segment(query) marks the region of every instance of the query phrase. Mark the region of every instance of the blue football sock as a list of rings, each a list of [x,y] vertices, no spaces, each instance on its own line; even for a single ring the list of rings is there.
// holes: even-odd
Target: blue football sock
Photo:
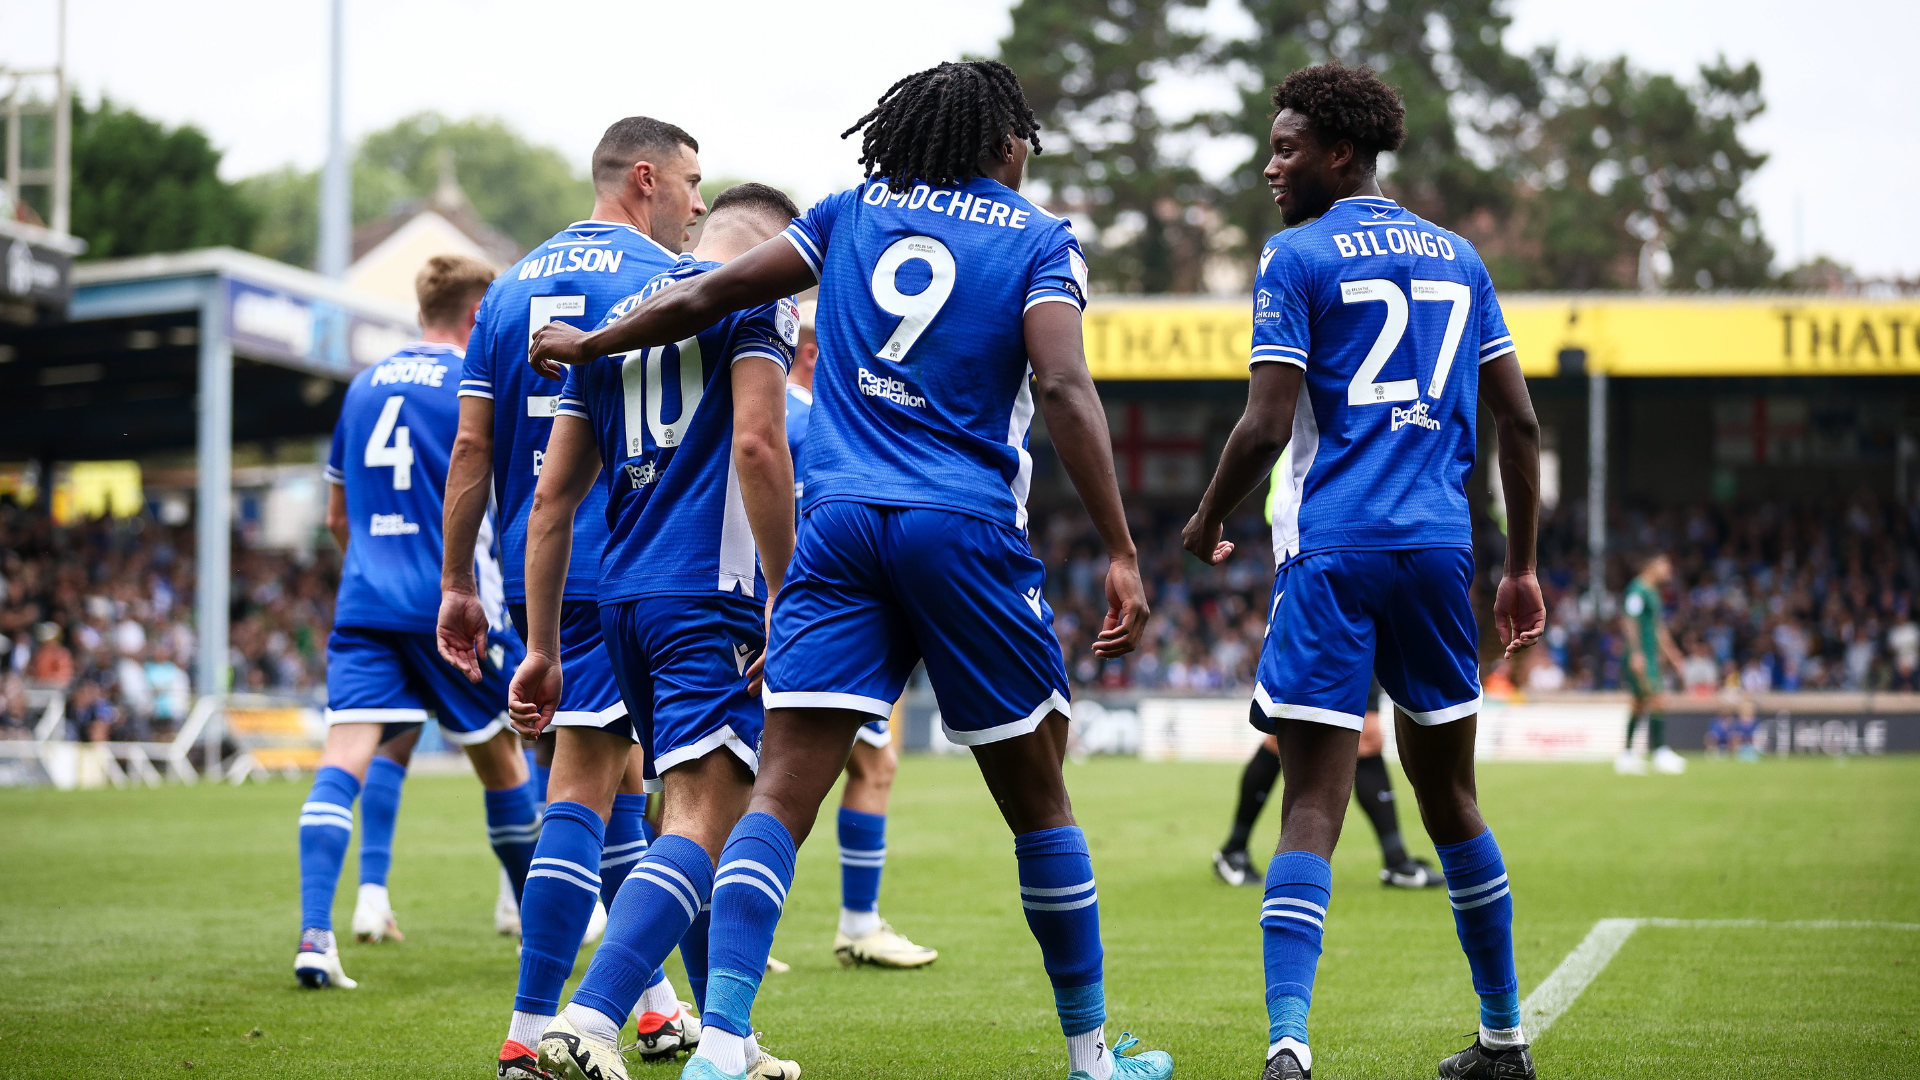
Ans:
[[[1057,1011],[1065,1034],[1069,1038],[1095,1030],[1104,1024],[1103,950],[1100,938],[1096,887],[1084,832],[1074,825],[1026,833],[1014,838],[1022,903],[1029,927],[1041,950],[1043,963],[1054,989]]]
[[[485,790],[484,795],[489,840],[497,857],[508,873],[516,900],[521,901],[529,866],[541,830],[540,815],[535,803],[533,784],[529,781],[517,787],[503,790]],[[589,867],[597,864],[597,858],[584,864]],[[590,875],[590,879],[597,881],[597,875]]]
[[[886,854],[885,841],[886,816],[853,810],[842,806],[838,812],[838,834],[842,887],[842,908],[849,911],[870,912],[876,911],[881,879]]]
[[[361,795],[361,841],[359,871],[361,884],[386,885],[390,868],[393,837],[407,769],[392,759],[377,756],[372,759]]]
[[[756,812],[745,815],[733,830],[722,853],[712,899],[709,970],[703,1023],[742,1038],[752,1035],[751,1008],[765,970],[770,947],[794,873],[796,849],[789,831],[771,814]]]
[[[1270,1023],[1269,1046],[1288,1036],[1305,1046],[1308,1042],[1306,1022],[1318,960],[1322,950],[1323,925],[1330,897],[1331,871],[1328,861],[1311,852],[1289,851],[1278,854],[1269,862],[1261,918],[1267,1001]]]
[[[353,830],[353,803],[361,788],[360,781],[344,770],[331,766],[322,766],[299,815],[299,842],[303,929],[332,929],[331,911],[341,869]]]
[[[1481,1024],[1490,1030],[1508,1030],[1519,1026],[1520,1016],[1511,932],[1513,911],[1506,869],[1493,834],[1490,828],[1476,838],[1457,844],[1436,846],[1454,912],[1457,934],[1469,962],[1474,990],[1481,997]]]
[[[644,814],[647,796],[641,794],[616,794],[611,815],[606,825],[605,845],[600,858],[601,901],[610,912],[617,893],[631,870],[647,853],[649,843]]]
[[[548,804],[548,791],[551,768],[538,764],[536,750],[528,746],[523,752],[533,790],[536,807],[543,814]]]
[[[557,1015],[562,987],[571,973],[599,889],[597,866],[603,838],[603,824],[597,813],[582,804],[564,801],[549,806],[522,891],[521,908],[522,933],[519,981],[514,1010],[546,1016]]]
[[[680,950],[690,989],[697,1011],[704,1016],[706,1009],[705,1001],[709,964],[709,941],[711,929],[711,902],[691,923],[680,944]]]
[[[645,988],[661,980],[659,968],[713,892],[714,866],[701,845],[681,835],[665,835],[655,842],[621,888],[609,913],[606,932],[572,1000],[620,1021],[630,1014]]]

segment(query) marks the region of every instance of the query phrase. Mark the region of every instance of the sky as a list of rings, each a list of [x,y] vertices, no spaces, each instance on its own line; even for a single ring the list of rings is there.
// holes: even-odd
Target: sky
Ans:
[[[678,122],[701,140],[705,173],[765,180],[811,200],[858,179],[857,147],[837,138],[895,78],[944,59],[991,54],[1010,24],[1005,0],[917,0],[911,5],[831,0],[728,0],[673,4],[624,0],[380,0],[348,0],[348,133],[355,137],[427,108],[453,115],[495,114],[582,164],[607,122],[639,112]],[[1639,66],[1687,75],[1717,55],[1760,62],[1769,109],[1747,131],[1750,144],[1772,156],[1747,190],[1783,266],[1825,253],[1869,275],[1920,276],[1920,201],[1906,196],[1920,176],[1920,141],[1910,137],[1920,78],[1912,53],[1920,34],[1920,5],[1907,0],[1827,0],[1817,5],[1765,0],[1513,0],[1510,48],[1556,43],[1564,53],[1601,57],[1625,53]],[[73,77],[89,98],[102,92],[171,123],[197,123],[227,153],[222,171],[232,179],[290,162],[311,169],[325,155],[326,0],[68,0],[68,58]],[[54,54],[56,0],[0,0],[0,67],[47,65]],[[1826,189],[1836,176],[1878,197],[1871,230]]]

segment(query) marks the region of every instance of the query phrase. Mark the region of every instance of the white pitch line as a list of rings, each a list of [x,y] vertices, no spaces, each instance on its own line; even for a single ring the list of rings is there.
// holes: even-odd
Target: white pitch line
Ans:
[[[1858,929],[1920,931],[1920,923],[1821,920],[1773,921],[1751,919],[1687,920],[1664,918],[1610,918],[1597,921],[1591,931],[1522,1004],[1522,1026],[1531,1040],[1539,1037],[1564,1013],[1605,967],[1640,926],[1694,928]]]

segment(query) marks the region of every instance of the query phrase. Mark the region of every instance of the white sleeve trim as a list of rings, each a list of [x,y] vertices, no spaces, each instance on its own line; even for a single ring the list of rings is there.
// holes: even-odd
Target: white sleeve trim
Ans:
[[[817,281],[820,279],[821,269],[818,259],[817,250],[810,253],[811,242],[796,232],[791,225],[787,230],[783,231],[781,235],[791,244],[806,264]]]
[[[1480,357],[1479,364],[1483,365],[1491,361],[1506,355],[1512,354],[1517,352],[1515,346],[1510,343],[1499,348],[1498,351],[1488,354],[1484,354]]]
[[[1262,363],[1286,363],[1298,367],[1303,371],[1307,370],[1307,363],[1305,357],[1297,357],[1286,354],[1255,354],[1250,359],[1249,368]]]
[[[591,417],[585,412],[583,407],[561,405],[555,409],[555,416],[563,415],[591,421]]]
[[[1263,344],[1254,345],[1251,351],[1254,356],[1267,351],[1273,351],[1296,354],[1304,359],[1309,355],[1307,350],[1296,347],[1278,344]]]
[[[1063,292],[1061,293],[1048,293],[1029,299],[1023,309],[1023,313],[1039,305],[1047,303],[1061,303],[1074,307],[1077,312],[1083,310],[1081,304],[1070,295]]]
[[[1484,342],[1480,348],[1481,353],[1485,354],[1489,350],[1504,345],[1512,348],[1512,337],[1510,335]]]
[[[345,481],[344,475],[340,470],[329,464],[324,469],[324,478],[330,483],[344,487]]]
[[[494,397],[490,390],[483,390],[463,387],[457,393],[456,397],[468,397],[481,398],[493,401]]]
[[[732,363],[736,364],[742,360],[750,358],[763,358],[772,361],[784,369],[788,368],[788,362],[774,350],[753,346],[749,346],[737,351],[732,358]]]

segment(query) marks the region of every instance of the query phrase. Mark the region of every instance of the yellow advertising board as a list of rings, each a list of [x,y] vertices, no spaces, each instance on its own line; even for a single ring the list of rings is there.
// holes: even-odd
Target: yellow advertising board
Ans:
[[[1920,299],[1864,300],[1791,295],[1735,297],[1665,298],[1589,295],[1513,294],[1501,300],[1525,372],[1530,376],[1557,375],[1562,350],[1584,350],[1588,367],[1619,376],[1674,376],[1920,373]],[[1211,298],[1095,298],[1084,323],[1088,363],[1096,380],[1245,379],[1252,327],[1250,302]]]

